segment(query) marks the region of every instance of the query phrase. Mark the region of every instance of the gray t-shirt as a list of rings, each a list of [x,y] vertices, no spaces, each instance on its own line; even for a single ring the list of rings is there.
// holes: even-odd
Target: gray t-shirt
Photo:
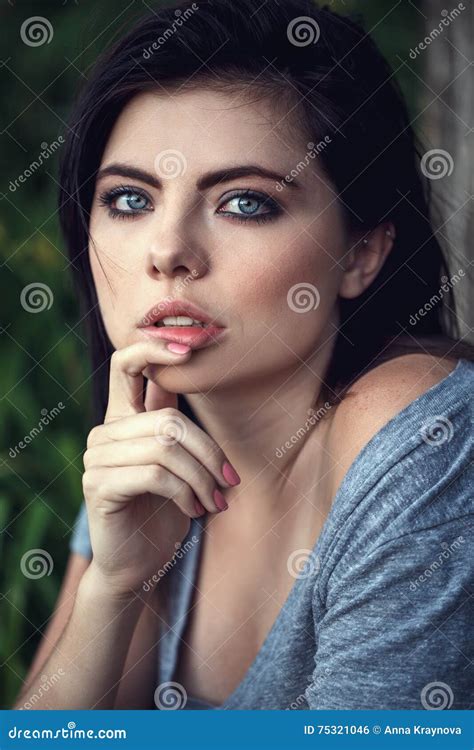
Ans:
[[[189,614],[207,516],[193,520],[169,571],[158,584],[166,587],[166,621],[160,627],[157,683],[163,705],[191,709],[472,709],[474,688],[474,646],[472,628],[474,620],[473,559],[474,524],[473,449],[472,433],[473,417],[474,363],[460,359],[454,371],[408,405],[377,432],[353,461],[336,495],[322,531],[313,549],[302,555],[306,561],[259,652],[241,682],[223,704],[214,706],[195,699],[178,686],[166,684],[173,680],[181,637]],[[83,504],[71,542],[71,549],[91,558],[86,512]]]

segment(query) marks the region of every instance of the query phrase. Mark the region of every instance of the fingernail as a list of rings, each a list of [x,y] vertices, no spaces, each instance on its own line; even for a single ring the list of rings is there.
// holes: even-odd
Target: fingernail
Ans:
[[[173,352],[173,353],[182,354],[187,353],[191,348],[190,346],[182,344],[175,342],[171,342],[167,344],[167,349]]]
[[[215,489],[213,493],[213,495],[214,501],[217,507],[220,511],[226,510],[228,507],[228,505],[224,497],[221,492],[217,489]]]
[[[241,481],[240,477],[230,463],[226,461],[223,465],[222,470],[223,475],[225,480],[232,486],[238,485]]]
[[[206,512],[206,510],[199,500],[195,500],[194,503],[196,511],[199,514],[197,515],[201,515]]]

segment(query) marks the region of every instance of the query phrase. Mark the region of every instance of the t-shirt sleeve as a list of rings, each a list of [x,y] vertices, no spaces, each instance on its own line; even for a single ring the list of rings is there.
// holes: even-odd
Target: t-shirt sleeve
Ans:
[[[470,513],[428,528],[420,529],[381,544],[348,569],[333,584],[329,581],[323,603],[316,587],[314,593],[314,604],[323,614],[316,626],[315,668],[304,696],[310,709],[470,709],[474,693],[474,645],[472,627],[474,616],[473,556],[474,516]]]
[[[76,519],[69,545],[71,551],[79,554],[89,559],[92,559],[92,550],[90,541],[86,503],[83,501]]]

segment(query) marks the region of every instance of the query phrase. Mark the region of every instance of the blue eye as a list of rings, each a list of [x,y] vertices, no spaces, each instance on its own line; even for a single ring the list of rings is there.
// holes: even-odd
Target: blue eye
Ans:
[[[279,204],[268,195],[246,190],[230,196],[218,209],[218,214],[235,221],[263,223],[276,218],[281,214],[282,210]],[[102,193],[99,198],[99,203],[108,209],[108,213],[111,218],[132,219],[137,216],[153,210],[149,196],[142,190],[128,186],[122,185]],[[233,210],[223,211],[222,206],[231,206]]]
[[[130,193],[118,197],[116,201],[116,208],[119,210],[131,210],[142,209],[146,208],[147,200],[144,196],[136,194]]]
[[[99,200],[100,204],[107,207],[109,215],[113,218],[131,218],[136,215],[140,214],[153,210],[149,205],[150,200],[147,194],[138,189],[125,186],[119,186],[101,194]]]
[[[273,200],[270,196],[247,190],[230,197],[219,207],[218,213],[228,218],[242,222],[254,221],[260,223],[274,219],[281,213],[281,208],[277,202]],[[233,211],[223,211],[222,206],[232,205],[233,208],[237,209],[237,213]]]

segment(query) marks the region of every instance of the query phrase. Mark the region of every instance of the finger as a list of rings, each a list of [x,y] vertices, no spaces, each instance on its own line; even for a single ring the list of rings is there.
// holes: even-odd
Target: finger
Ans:
[[[163,507],[163,501],[174,502],[185,515],[193,517],[200,515],[195,504],[197,499],[191,487],[185,482],[163,467],[154,464],[137,467],[95,467],[85,472],[83,481],[86,499],[88,494],[93,497],[93,506],[102,506],[108,502],[126,504],[140,495],[150,493],[156,500],[156,513]],[[86,488],[93,488],[89,493]]]
[[[170,408],[166,408],[158,411],[129,416],[107,425],[105,429],[95,427],[89,434],[88,448],[103,443],[154,436],[157,441],[163,443],[169,442],[168,438],[178,442],[207,469],[222,486],[227,487],[236,485],[241,481],[228,482],[223,474],[223,466],[225,462],[231,464],[225,453],[210,436],[190,419],[180,411]]]
[[[146,411],[155,411],[162,408],[169,407],[177,408],[178,402],[177,394],[166,391],[160,386],[148,378],[146,386],[146,392],[144,405]]]
[[[160,445],[154,437],[146,437],[96,445],[86,451],[83,458],[85,471],[97,466],[110,467],[147,465],[156,464],[162,466],[184,481],[188,483],[204,507],[210,512],[218,512],[222,509],[215,504],[214,494],[216,483],[214,478],[201,463],[194,458],[181,444],[176,443]]]
[[[107,409],[104,423],[119,419],[125,416],[139,413],[145,411],[143,392],[144,386],[143,370],[148,366],[169,366],[188,359],[192,350],[183,354],[176,354],[166,349],[166,342],[157,341],[155,342],[140,342],[116,351],[112,354],[110,363],[109,394]],[[155,383],[156,390],[153,395],[156,400],[160,395],[163,399],[167,398],[166,391],[162,389]]]

